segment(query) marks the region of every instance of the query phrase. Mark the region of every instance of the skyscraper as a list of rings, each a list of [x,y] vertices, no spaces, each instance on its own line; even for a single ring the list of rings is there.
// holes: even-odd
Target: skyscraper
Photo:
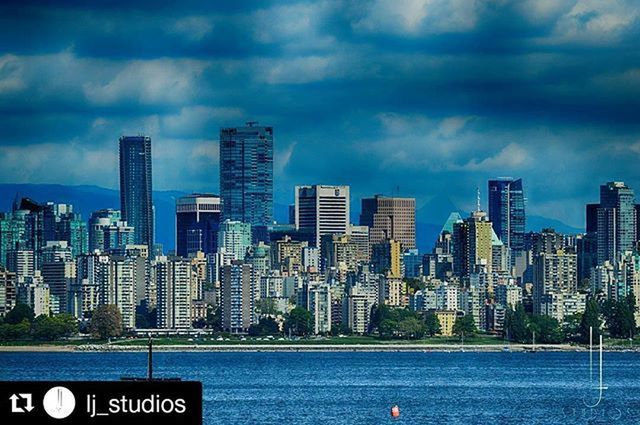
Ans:
[[[489,211],[488,209],[489,218],[497,235],[507,248],[511,249],[514,253],[514,257],[524,250],[525,218],[525,201],[522,183],[522,179],[515,180],[509,177],[489,180],[488,185]]]
[[[222,325],[225,331],[233,333],[245,333],[253,323],[254,291],[254,286],[252,280],[252,268],[250,264],[246,264],[241,261],[234,261],[233,264],[222,267],[221,293],[221,301]]]
[[[176,199],[176,255],[186,257],[199,251],[209,254],[217,252],[217,239],[221,216],[221,202],[219,196],[208,194],[193,194]]]
[[[316,185],[312,186],[295,186],[295,220],[296,228],[300,230],[307,230],[313,233],[316,247],[320,247],[321,237],[328,234],[349,234],[350,201],[349,194],[349,186],[333,186]]]
[[[478,273],[481,269],[486,267],[486,271],[490,273],[492,265],[492,237],[493,233],[492,229],[492,225],[484,211],[474,211],[471,216],[460,222],[454,223],[453,228],[454,260],[454,273],[459,276],[466,277],[473,273]]]
[[[0,318],[2,318],[15,307],[16,303],[17,277],[15,273],[11,272],[0,266]]]
[[[600,186],[600,203],[597,209],[597,259],[599,266],[607,260],[613,262],[617,261],[619,256],[625,252],[633,250],[637,235],[637,227],[634,191],[622,182],[609,182]]]
[[[76,277],[76,263],[67,258],[67,260],[49,261],[42,262],[42,272],[43,282],[49,286],[50,290],[50,296],[56,300],[55,304],[57,308],[52,308],[55,314],[63,313],[67,313],[71,294],[70,288],[74,284]]]
[[[387,239],[392,239],[401,243],[403,249],[412,249],[416,247],[415,223],[415,198],[385,197],[381,195],[376,195],[372,198],[363,198],[359,224],[370,227],[370,242],[372,245],[383,241]]]
[[[133,226],[135,244],[148,245],[150,253],[153,249],[153,228],[152,179],[151,138],[146,136],[124,136],[119,139],[120,167],[120,191],[122,218],[127,222],[129,226]]]
[[[179,257],[159,257],[154,264],[157,290],[157,319],[159,328],[172,329],[187,329],[191,327],[191,307],[192,301],[191,286],[192,270],[190,261]]]
[[[89,222],[89,251],[92,252],[98,250],[105,252],[114,249],[134,244],[134,229],[121,219],[121,213],[119,210],[107,209],[102,209],[92,213]]]
[[[233,254],[235,260],[244,260],[248,249],[251,245],[251,226],[247,223],[238,222],[238,221],[225,220],[220,226],[218,234],[218,250],[224,250],[224,252]]]
[[[245,127],[224,128],[220,129],[220,191],[223,204],[223,219],[248,223],[255,227],[265,227],[273,223],[273,127],[258,126],[256,122],[248,122]]]
[[[533,271],[533,308],[535,314],[546,314],[551,315],[542,304],[553,304],[551,299],[545,301],[545,296],[559,293],[569,295],[577,293],[577,255],[559,250],[555,253],[542,253],[534,258]]]

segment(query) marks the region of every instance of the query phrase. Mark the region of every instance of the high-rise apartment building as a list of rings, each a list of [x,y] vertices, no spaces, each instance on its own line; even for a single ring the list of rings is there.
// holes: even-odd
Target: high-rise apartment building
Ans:
[[[259,126],[254,122],[248,122],[245,127],[221,128],[220,133],[220,192],[222,200],[223,219],[248,223],[255,227],[265,227],[273,224],[273,127]]]
[[[191,317],[192,297],[191,285],[192,281],[192,266],[190,260],[179,257],[158,257],[154,263],[157,292],[157,309],[158,327],[168,329],[188,329],[192,327]]]
[[[17,278],[16,274],[7,270],[0,266],[0,318],[2,318],[15,307],[17,299]]]
[[[607,261],[615,262],[622,253],[634,250],[637,234],[637,221],[634,191],[622,182],[609,182],[600,186],[600,203],[596,210],[597,242],[597,261],[599,265]]]
[[[573,294],[577,292],[577,256],[573,253],[568,253],[560,250],[553,254],[543,253],[534,258],[533,271],[533,309],[535,314],[543,314],[542,306],[546,295],[554,293]]]
[[[122,217],[126,223],[134,228],[134,243],[147,245],[152,253],[154,241],[154,215],[152,199],[152,173],[151,138],[146,136],[124,136],[119,139],[120,179],[120,193]]]
[[[376,195],[372,198],[366,198],[362,199],[362,207],[360,217],[360,225],[369,227],[369,237],[371,245],[378,243],[387,239],[392,239],[401,243],[403,249],[412,249],[416,247],[416,240],[415,213],[416,203],[414,198],[387,197],[380,195]]]
[[[25,223],[25,216],[28,212],[19,210],[7,213],[0,213],[0,266],[6,267],[8,263],[8,258],[9,252],[18,249],[29,249],[35,251],[24,243],[26,230]]]
[[[394,240],[387,240],[374,244],[372,247],[371,263],[373,267],[374,272],[397,278],[402,277],[402,256],[401,243]]]
[[[323,235],[321,242],[321,254],[325,271],[332,268],[336,270],[345,272],[350,271],[356,271],[358,263],[358,246],[352,240],[350,235],[344,234]]]
[[[349,194],[349,186],[336,186],[314,185],[312,186],[295,186],[295,219],[296,229],[313,232],[313,238],[316,247],[320,247],[322,236],[330,234],[349,234],[350,201]]]
[[[332,296],[329,285],[323,283],[303,284],[303,289],[307,294],[305,298],[307,302],[305,307],[311,314],[314,326],[313,326],[315,334],[327,334],[331,332],[331,318]]]
[[[103,254],[90,253],[86,255],[81,256],[76,259],[76,278],[75,287],[78,293],[78,303],[75,313],[77,317],[86,319],[90,318],[93,311],[103,302],[107,302],[106,298],[102,297],[104,291],[109,287],[109,266],[110,256]]]
[[[69,259],[65,260],[61,259],[56,261],[45,261],[42,266],[42,275],[44,284],[48,285],[51,298],[55,300],[56,308],[51,307],[55,314],[70,312],[70,297],[72,293],[70,288],[75,284],[76,278],[76,263]]]
[[[109,256],[107,278],[102,281],[102,287],[100,293],[100,304],[112,304],[117,306],[121,311],[123,329],[131,329],[135,328],[136,311],[135,270],[135,262],[133,258],[125,256],[119,256],[114,255]]]
[[[514,179],[510,177],[488,180],[488,197],[489,203],[488,216],[493,225],[493,228],[498,237],[506,247],[512,251],[513,260],[525,250],[525,244],[524,240],[526,216],[525,215],[525,200],[522,182],[522,179]]]
[[[351,287],[343,303],[343,321],[354,334],[363,334],[368,332],[371,319],[371,311],[377,300],[376,294],[362,289],[358,287]]]
[[[87,223],[83,221],[81,215],[73,212],[67,212],[58,216],[58,220],[56,224],[56,229],[55,240],[63,240],[68,242],[73,257],[84,254],[88,252],[88,240]]]
[[[34,264],[34,252],[31,250],[20,250],[18,249],[9,251],[7,261],[7,269],[15,273],[19,276],[25,277],[28,276],[33,276],[35,271]]]
[[[253,324],[254,290],[252,279],[252,266],[241,261],[234,261],[232,264],[222,267],[221,296],[222,326],[225,330],[232,333],[244,333],[248,332],[249,327]]]
[[[294,274],[298,272],[302,269],[302,257],[304,248],[308,248],[308,243],[305,241],[293,241],[290,237],[285,235],[281,240],[272,241],[273,248],[271,251],[272,259],[271,263],[273,268],[287,274]]]
[[[370,230],[368,226],[354,225],[350,225],[350,229],[349,233],[351,237],[351,241],[356,244],[357,248],[357,261],[363,263],[368,263],[370,259]]]
[[[223,249],[225,252],[234,254],[234,258],[237,260],[244,260],[248,249],[251,245],[251,224],[236,221],[226,220],[220,224],[220,228],[218,234],[218,250]]]
[[[484,268],[489,273],[491,272],[492,262],[492,254],[493,250],[492,239],[493,234],[492,225],[484,211],[474,211],[471,216],[460,222],[454,223],[453,228],[453,237],[454,259],[453,270],[456,275],[463,277],[480,271]]]
[[[18,284],[17,298],[18,302],[26,304],[32,308],[35,318],[41,315],[50,316],[51,312],[50,293],[48,285],[44,284],[41,276],[39,272],[35,274],[24,278],[23,281]]]
[[[217,250],[217,239],[220,223],[222,211],[222,204],[219,196],[208,194],[193,194],[176,199],[176,254],[183,257],[186,257],[199,251],[206,254],[215,253]]]

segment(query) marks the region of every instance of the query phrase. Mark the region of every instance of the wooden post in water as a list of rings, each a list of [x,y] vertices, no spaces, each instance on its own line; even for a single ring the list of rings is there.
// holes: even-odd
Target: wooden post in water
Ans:
[[[148,340],[148,381],[152,381],[153,379],[153,355],[152,338],[151,333],[149,333]]]

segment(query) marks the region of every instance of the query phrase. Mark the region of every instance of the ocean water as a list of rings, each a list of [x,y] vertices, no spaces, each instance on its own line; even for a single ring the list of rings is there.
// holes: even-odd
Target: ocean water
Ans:
[[[599,405],[594,408],[585,407],[598,401],[597,382],[589,383],[589,353],[566,352],[562,353],[449,353],[437,352],[391,353],[347,352],[325,353],[177,353],[157,352],[154,357],[155,375],[202,381],[203,387],[205,424],[459,424],[570,424],[597,423],[640,424],[640,353],[605,353],[603,373],[606,389]],[[0,380],[118,380],[121,376],[146,375],[146,353],[0,353]],[[396,403],[400,408],[400,419],[391,419],[389,409]]]

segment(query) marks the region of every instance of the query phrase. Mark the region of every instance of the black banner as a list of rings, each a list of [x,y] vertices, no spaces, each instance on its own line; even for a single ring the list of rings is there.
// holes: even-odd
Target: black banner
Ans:
[[[163,424],[202,425],[202,387],[200,382],[158,380],[154,381],[66,381],[55,382],[35,381],[10,381],[0,382],[0,423],[10,425],[49,424],[72,425],[111,424],[126,425]]]

